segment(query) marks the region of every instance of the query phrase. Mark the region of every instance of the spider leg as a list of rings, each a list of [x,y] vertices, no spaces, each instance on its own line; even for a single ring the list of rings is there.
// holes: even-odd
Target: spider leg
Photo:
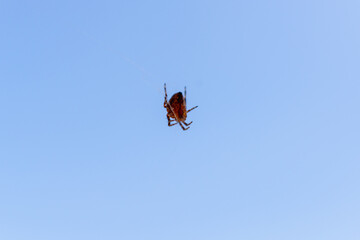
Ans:
[[[175,121],[177,120],[172,118],[174,117],[170,117],[168,113],[167,115],[166,115],[169,122]]]
[[[186,105],[186,85],[184,88],[184,95],[185,107]]]
[[[166,108],[168,104],[167,99],[166,83],[164,83],[164,89],[165,93],[164,102],[164,108]]]
[[[199,106],[196,106],[194,107],[189,110],[187,110],[187,113],[193,110]]]
[[[185,128],[184,127],[181,123],[182,122],[178,122],[181,127],[184,131],[188,129],[189,129],[189,127]]]
[[[174,111],[171,105],[168,103],[167,98],[166,83],[164,83],[165,98],[164,103],[164,108],[170,109],[170,110],[174,115]]]
[[[191,123],[186,123],[185,121],[181,122],[183,123],[187,126],[191,125],[193,121],[189,122]]]
[[[171,126],[173,126],[177,124],[177,122],[172,124],[171,123],[171,122],[176,120],[171,119],[170,118],[167,114],[168,124],[169,128]]]

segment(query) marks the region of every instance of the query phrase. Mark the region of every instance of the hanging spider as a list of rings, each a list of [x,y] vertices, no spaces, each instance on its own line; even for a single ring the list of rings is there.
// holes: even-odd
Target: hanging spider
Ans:
[[[188,126],[193,122],[191,121],[190,123],[186,123],[185,121],[187,117],[187,113],[198,107],[197,105],[189,110],[186,110],[186,86],[184,93],[184,98],[182,92],[175,93],[170,99],[169,103],[167,100],[166,82],[164,85],[165,94],[164,107],[167,111],[168,127],[175,125],[179,122],[179,124],[183,130],[185,130],[189,129],[189,127],[185,128],[182,124],[183,123],[187,126]],[[175,123],[171,123],[171,122],[175,121]]]

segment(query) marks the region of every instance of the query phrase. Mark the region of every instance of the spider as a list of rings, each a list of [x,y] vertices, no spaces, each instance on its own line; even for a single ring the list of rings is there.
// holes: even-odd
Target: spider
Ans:
[[[184,131],[188,129],[189,129],[189,127],[185,128],[182,124],[183,123],[187,126],[188,126],[193,122],[187,123],[185,121],[187,117],[187,113],[198,107],[197,105],[189,110],[186,110],[186,86],[184,93],[184,98],[182,92],[175,93],[170,99],[169,103],[167,100],[166,82],[164,85],[165,94],[164,107],[167,111],[167,117],[168,123],[168,127],[176,125],[178,123]],[[176,121],[176,123],[170,123],[174,121]]]

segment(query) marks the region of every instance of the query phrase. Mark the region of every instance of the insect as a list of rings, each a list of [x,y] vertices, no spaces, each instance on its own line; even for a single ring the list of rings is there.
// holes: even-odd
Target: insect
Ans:
[[[184,97],[182,93],[182,92],[175,93],[170,99],[168,103],[167,99],[166,82],[164,85],[165,94],[164,107],[167,111],[167,117],[168,123],[168,127],[176,125],[178,123],[184,131],[188,129],[189,129],[189,127],[185,128],[182,124],[182,123],[188,126],[193,122],[187,123],[185,121],[187,117],[187,113],[198,107],[199,106],[196,106],[188,110],[186,110],[186,88],[185,86]],[[175,123],[171,122],[175,121]]]

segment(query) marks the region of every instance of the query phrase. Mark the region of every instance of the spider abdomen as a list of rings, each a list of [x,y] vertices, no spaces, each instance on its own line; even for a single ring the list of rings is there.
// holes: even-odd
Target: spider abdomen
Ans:
[[[169,102],[170,105],[173,111],[176,116],[175,116],[179,121],[183,121],[186,120],[187,114],[185,101],[181,92],[178,92],[172,96]]]

